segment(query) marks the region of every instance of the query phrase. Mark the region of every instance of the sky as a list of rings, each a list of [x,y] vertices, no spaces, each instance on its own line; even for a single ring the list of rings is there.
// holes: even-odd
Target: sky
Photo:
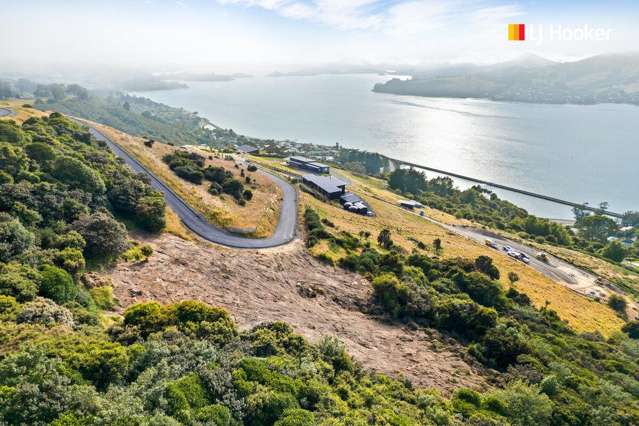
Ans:
[[[293,69],[321,64],[343,63],[358,64],[417,65],[462,62],[488,63],[511,59],[525,53],[532,53],[556,60],[572,60],[602,53],[633,51],[639,37],[639,1],[569,1],[463,0],[444,1],[422,0],[158,0],[1,0],[3,18],[0,27],[0,68],[7,70],[44,69],[49,66],[88,68],[95,67],[128,69],[234,71],[254,72]],[[551,28],[560,28],[569,32],[581,28],[599,29],[609,35],[604,40],[548,40]],[[507,23],[525,23],[528,29],[545,35],[545,40],[507,41]]]

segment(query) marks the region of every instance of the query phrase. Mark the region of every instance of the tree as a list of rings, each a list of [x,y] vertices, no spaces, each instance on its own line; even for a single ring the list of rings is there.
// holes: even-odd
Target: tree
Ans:
[[[403,169],[399,168],[390,173],[388,180],[389,186],[393,189],[397,189],[403,192],[406,192],[417,195],[427,188],[427,184],[425,174],[422,172],[417,171],[413,169]]]
[[[475,259],[475,266],[477,270],[483,273],[493,280],[497,280],[500,278],[500,274],[499,270],[495,267],[493,263],[493,259],[487,256],[482,255]]]
[[[394,244],[391,237],[391,232],[387,229],[383,229],[379,234],[377,240],[379,245],[385,249],[390,249],[393,245]]]
[[[614,310],[622,316],[626,316],[627,301],[624,297],[613,293],[609,297],[607,302],[608,306]]]
[[[25,154],[22,148],[8,143],[0,142],[0,170],[5,172],[14,177],[18,177],[19,173],[26,171],[28,169],[29,159]]]
[[[617,225],[614,220],[606,216],[600,215],[589,215],[579,220],[576,225],[580,230],[582,236],[587,240],[594,240],[604,242],[608,236],[609,236],[617,229]]]
[[[106,212],[101,211],[88,215],[84,215],[72,224],[72,228],[81,234],[86,242],[85,253],[86,257],[110,259],[114,258],[124,251],[128,245],[126,228],[119,222]]]
[[[628,211],[623,214],[622,224],[625,226],[639,226],[639,211]]]
[[[54,177],[74,188],[79,188],[91,194],[98,195],[104,194],[106,190],[104,182],[96,170],[89,167],[79,160],[75,158],[67,156],[57,158],[54,162],[52,173]]]
[[[387,312],[394,317],[400,317],[405,313],[406,305],[409,300],[409,291],[408,287],[400,283],[396,276],[390,273],[386,273],[378,276],[374,279],[372,284],[377,301],[384,309]]]
[[[517,273],[511,271],[511,272],[508,273],[508,279],[512,287],[519,279],[520,279]]]
[[[69,273],[62,269],[51,265],[46,265],[42,268],[41,273],[42,278],[41,281],[40,292],[43,296],[51,299],[60,304],[68,302],[74,299],[77,295],[78,289],[71,276]]]
[[[0,142],[8,142],[14,145],[22,145],[28,141],[28,138],[24,131],[13,121],[4,121],[0,121]]]
[[[522,381],[515,381],[505,389],[496,392],[498,399],[503,402],[506,408],[509,420],[514,426],[533,426],[550,424],[553,406],[552,402],[547,395],[540,393],[538,387],[526,384]]]
[[[128,111],[130,111],[131,107],[129,102],[127,101],[126,100],[123,104],[123,108]]]
[[[620,242],[615,240],[610,242],[603,248],[601,252],[602,256],[612,261],[619,262],[623,261],[627,254],[627,250],[624,247]]]
[[[33,234],[24,227],[19,220],[13,218],[5,213],[0,213],[0,262],[6,262],[28,250],[33,244],[35,239]]]
[[[630,338],[635,339],[639,339],[639,321],[635,320],[628,322],[622,326],[621,330],[626,333],[627,333]]]
[[[86,100],[90,97],[89,96],[88,90],[81,86],[77,84],[71,84],[66,87],[66,91],[81,100]]]
[[[433,246],[437,254],[441,253],[443,247],[441,239],[437,238],[433,240]]]
[[[48,87],[51,95],[55,101],[59,101],[64,100],[66,91],[65,87],[63,84],[53,83],[55,84],[50,84]]]
[[[141,196],[136,205],[136,218],[139,224],[145,229],[150,232],[158,232],[164,228],[166,224],[165,210],[166,204],[164,197],[160,195]]]
[[[56,158],[55,157],[55,152],[51,146],[43,142],[35,142],[26,146],[25,150],[29,157],[34,160],[41,165],[44,165]]]

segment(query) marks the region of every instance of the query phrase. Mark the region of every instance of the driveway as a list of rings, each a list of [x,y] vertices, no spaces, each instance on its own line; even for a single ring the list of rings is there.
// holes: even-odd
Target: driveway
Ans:
[[[89,127],[91,133],[98,140],[105,142],[116,155],[124,160],[126,164],[136,172],[145,174],[149,178],[150,184],[164,194],[167,204],[180,218],[185,226],[200,237],[211,242],[229,247],[257,249],[274,247],[288,243],[295,238],[297,226],[297,193],[294,187],[282,178],[262,170],[259,172],[266,175],[279,186],[283,194],[283,200],[278,224],[272,236],[260,239],[241,237],[211,224],[151,172],[118,145],[94,128]]]

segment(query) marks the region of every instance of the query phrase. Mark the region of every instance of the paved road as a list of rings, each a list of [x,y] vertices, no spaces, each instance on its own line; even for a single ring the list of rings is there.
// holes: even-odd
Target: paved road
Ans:
[[[0,108],[0,117],[12,115],[13,113],[14,112],[10,109],[6,108]]]
[[[297,224],[297,194],[293,186],[281,178],[261,170],[260,173],[266,174],[281,188],[283,195],[280,217],[275,231],[271,237],[260,239],[255,239],[238,236],[212,225],[200,214],[192,208],[157,177],[143,166],[134,158],[96,129],[90,127],[90,131],[97,140],[104,141],[115,154],[122,159],[136,172],[147,175],[152,186],[163,193],[168,204],[180,218],[186,227],[204,239],[222,245],[237,248],[249,248],[253,249],[268,248],[285,244],[295,239]]]
[[[572,286],[576,286],[585,279],[594,282],[597,277],[555,257],[548,255],[549,260],[548,264],[534,258],[539,251],[533,248],[508,239],[489,231],[481,229],[468,227],[448,225],[443,225],[448,229],[456,233],[484,244],[487,239],[494,242],[497,247],[496,251],[499,251],[505,254],[504,247],[509,246],[516,251],[526,254],[530,259],[529,266],[537,270],[555,281],[562,281]]]

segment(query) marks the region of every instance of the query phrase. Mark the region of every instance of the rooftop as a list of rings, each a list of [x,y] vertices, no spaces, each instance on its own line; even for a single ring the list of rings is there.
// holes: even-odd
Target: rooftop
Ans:
[[[315,160],[305,157],[301,156],[291,156],[288,161],[292,161],[302,163],[313,163]]]
[[[258,148],[253,146],[247,145],[241,145],[237,147],[238,150],[245,153],[249,153],[252,152],[257,151],[260,149]]]
[[[324,191],[328,193],[341,192],[343,188],[348,184],[341,180],[331,176],[320,176],[312,174],[308,174],[303,176],[303,180],[310,182],[320,188]]]

